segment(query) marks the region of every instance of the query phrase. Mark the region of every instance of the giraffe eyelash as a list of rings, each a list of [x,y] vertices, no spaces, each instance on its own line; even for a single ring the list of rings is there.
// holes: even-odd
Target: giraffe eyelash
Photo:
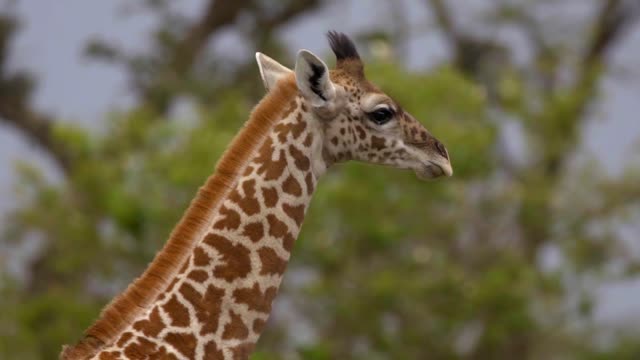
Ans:
[[[395,116],[395,111],[387,106],[382,106],[384,107],[379,107],[368,113],[367,114],[369,120],[378,125],[383,125],[387,123],[392,120]]]

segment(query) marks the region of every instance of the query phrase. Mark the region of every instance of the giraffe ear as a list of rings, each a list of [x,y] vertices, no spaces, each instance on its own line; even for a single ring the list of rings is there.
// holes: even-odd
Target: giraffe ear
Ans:
[[[259,52],[256,53],[256,58],[263,83],[267,91],[269,91],[274,88],[278,81],[283,78],[292,73],[293,71],[282,65],[273,59]]]
[[[322,60],[312,53],[306,50],[300,50],[298,53],[295,68],[296,78],[296,82],[300,93],[316,107],[328,106],[329,102],[333,101],[336,95],[335,86],[330,80],[328,67]]]

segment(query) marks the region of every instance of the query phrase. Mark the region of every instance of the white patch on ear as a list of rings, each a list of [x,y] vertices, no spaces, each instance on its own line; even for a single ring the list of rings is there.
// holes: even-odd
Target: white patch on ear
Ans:
[[[334,85],[329,78],[329,70],[325,63],[315,55],[307,50],[300,50],[298,53],[295,68],[297,86],[301,94],[315,107],[324,107],[329,106],[336,96],[336,90]]]
[[[282,65],[273,59],[259,52],[256,52],[256,58],[263,83],[267,91],[269,91],[274,88],[278,81],[283,78],[292,73],[293,71],[286,67]]]

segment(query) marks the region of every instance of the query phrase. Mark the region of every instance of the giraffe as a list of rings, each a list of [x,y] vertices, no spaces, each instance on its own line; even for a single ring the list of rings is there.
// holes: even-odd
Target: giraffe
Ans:
[[[419,178],[426,179],[452,175],[452,168],[446,148],[395,101],[365,78],[363,63],[352,40],[342,33],[331,31],[326,35],[337,60],[335,69],[330,70],[320,58],[306,50],[299,50],[293,71],[260,52],[255,55],[267,94],[254,109],[249,119],[219,161],[213,174],[200,189],[165,245],[142,275],[108,305],[78,343],[63,348],[60,359],[248,359],[265,325],[313,193],[320,177],[332,164],[355,160],[413,170]]]

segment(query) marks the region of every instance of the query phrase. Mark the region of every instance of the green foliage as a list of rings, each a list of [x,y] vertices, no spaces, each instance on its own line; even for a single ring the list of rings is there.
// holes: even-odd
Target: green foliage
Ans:
[[[499,90],[507,108],[519,117],[536,159],[515,172],[503,164],[496,145],[501,125],[489,113],[484,89],[449,66],[422,73],[409,73],[392,63],[367,64],[368,76],[403,105],[449,148],[455,173],[452,179],[426,183],[416,180],[412,173],[354,163],[337,166],[322,180],[310,210],[279,298],[286,299],[298,322],[310,325],[311,335],[303,338],[276,312],[252,359],[474,359],[555,358],[637,358],[638,348],[631,340],[603,350],[590,345],[589,301],[567,310],[571,287],[564,275],[597,274],[600,266],[613,258],[613,246],[602,241],[612,236],[609,231],[591,231],[594,220],[613,218],[621,205],[637,204],[637,173],[620,182],[590,174],[591,181],[575,182],[576,172],[547,171],[546,162],[576,147],[580,103],[586,100],[583,93],[556,94],[541,102],[540,111],[528,110],[528,89],[519,77],[506,71]],[[76,165],[62,183],[50,184],[31,166],[20,164],[21,181],[17,189],[22,204],[12,215],[2,240],[11,247],[35,238],[43,245],[32,256],[29,281],[0,283],[0,359],[55,358],[61,344],[75,341],[113,294],[141,272],[159,248],[249,112],[253,101],[234,89],[227,89],[225,96],[217,96],[215,106],[198,106],[192,120],[163,118],[142,109],[112,115],[101,133],[92,133],[79,127],[57,126],[55,136],[74,150]],[[545,247],[559,249],[566,258],[562,270],[544,270],[538,265],[539,253]],[[586,318],[585,331],[571,331],[575,318]],[[585,192],[608,199],[589,203],[598,196],[584,197]]]

